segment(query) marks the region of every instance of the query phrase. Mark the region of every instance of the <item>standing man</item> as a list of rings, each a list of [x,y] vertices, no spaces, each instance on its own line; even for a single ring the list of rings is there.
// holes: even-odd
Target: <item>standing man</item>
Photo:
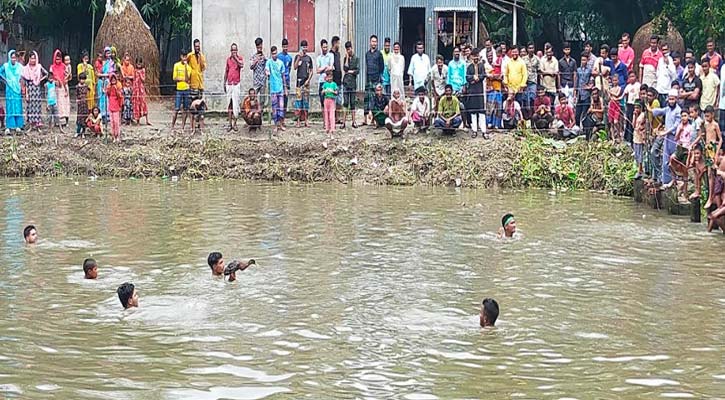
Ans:
[[[358,128],[355,118],[356,102],[357,80],[359,72],[359,60],[356,54],[355,56],[351,41],[347,41],[345,44],[346,54],[343,63],[343,83],[344,105],[346,109],[350,112],[351,116],[352,128]],[[343,114],[342,127],[344,130],[345,126],[346,116]]]
[[[660,104],[664,104],[666,102],[668,93],[671,88],[671,82],[677,79],[677,71],[674,62],[669,53],[669,47],[667,43],[663,43],[661,47],[662,55],[658,61],[656,73],[656,83],[655,87],[659,94],[659,98]]]
[[[384,44],[382,52],[382,55],[384,63],[384,67],[381,78],[385,95],[390,99],[391,93],[391,86],[390,65],[389,63],[391,55],[391,40],[388,36],[384,40]]]
[[[310,94],[310,83],[313,73],[313,63],[312,59],[307,53],[308,42],[305,40],[300,41],[300,52],[295,56],[294,63],[294,68],[297,72],[296,81],[296,103],[295,108],[298,114],[295,126],[299,128],[300,122],[304,122],[304,126],[308,128],[308,118]]]
[[[706,46],[707,52],[700,58],[702,59],[709,58],[710,68],[712,72],[718,73],[723,62],[722,56],[717,52],[715,50],[715,43],[713,38],[708,38],[706,42]]]
[[[423,42],[419,41],[416,44],[416,54],[411,57],[410,64],[408,70],[408,74],[411,80],[411,88],[414,90],[420,87],[426,87],[428,77],[430,77],[431,63],[428,55],[424,53],[424,46]]]
[[[533,42],[529,42],[526,51],[525,56],[522,56],[524,62],[527,68],[527,75],[526,90],[524,98],[525,99],[524,103],[520,103],[523,109],[523,115],[526,120],[530,119],[533,114],[533,102],[536,95],[536,90],[538,83],[540,65],[540,61],[535,52],[535,46]]]
[[[540,73],[542,86],[544,87],[546,94],[549,98],[553,106],[557,91],[559,76],[559,62],[553,56],[553,48],[551,47],[546,48],[545,56],[541,61],[540,66],[541,64]],[[553,114],[553,107],[551,111]]]
[[[381,84],[381,76],[385,68],[383,56],[377,47],[378,43],[378,39],[376,35],[370,35],[370,46],[365,56],[366,75],[365,92],[366,90],[365,109],[365,115],[370,114],[370,105],[372,101],[372,97],[375,90],[376,85]],[[367,121],[365,123],[367,126]]]
[[[285,95],[284,96],[284,110],[286,114],[288,107],[288,102],[290,87],[290,75],[292,68],[292,58],[288,51],[288,41],[285,37],[282,41],[282,52],[277,55],[278,59],[282,61],[285,67],[284,76]]]
[[[702,59],[702,74],[700,78],[702,86],[702,93],[700,99],[700,108],[703,113],[708,106],[712,106],[714,109],[718,109],[719,104],[718,102],[719,98],[718,93],[720,85],[720,80],[711,67],[712,61],[706,57]]]
[[[625,64],[628,71],[632,71],[635,55],[633,48],[630,45],[630,34],[626,32],[621,35],[621,44],[619,47],[619,53],[618,51],[620,61]]]
[[[686,74],[682,80],[682,85],[679,94],[679,99],[683,101],[683,107],[688,111],[692,105],[700,107],[699,106],[703,86],[702,82],[695,72],[695,60],[689,60],[687,64]]]
[[[253,74],[253,87],[258,96],[259,100],[262,105],[266,104],[266,74],[265,70],[266,64],[266,58],[263,53],[263,40],[259,37],[255,39],[256,52],[250,57],[250,68]]]
[[[193,41],[193,52],[189,53],[188,58],[188,63],[192,71],[190,83],[191,95],[192,98],[203,96],[204,89],[203,80],[203,74],[206,69],[206,60],[205,55],[201,52],[200,41],[198,38]]]
[[[610,53],[611,69],[610,75],[618,75],[618,84],[623,91],[628,79],[628,72],[624,63],[619,60],[618,53],[618,48],[613,48]]]
[[[285,68],[284,64],[277,56],[277,46],[271,46],[271,58],[267,60],[265,67],[265,73],[269,80],[270,93],[273,118],[276,131],[282,131],[286,130],[284,126],[284,119],[285,115],[284,104],[284,96],[288,93],[283,81]]]
[[[658,48],[659,42],[659,37],[653,34],[650,38],[650,47],[643,51],[639,66],[639,79],[642,84],[645,84],[649,87],[654,87],[656,80],[656,70],[658,62],[662,55]]]
[[[592,71],[588,63],[590,56],[590,54],[585,51],[580,55],[581,66],[577,69],[575,89],[576,99],[576,124],[579,125],[589,108],[590,104],[590,93],[593,86],[592,77]]]
[[[341,64],[340,43],[340,38],[337,36],[333,36],[331,43],[331,48],[330,52],[333,56],[333,81],[339,89],[336,101],[335,122],[338,126],[341,122],[341,116],[343,112],[343,106],[342,108],[343,99],[342,80],[343,72]]]
[[[228,131],[237,131],[237,121],[240,111],[241,92],[240,87],[241,72],[244,65],[243,58],[238,53],[238,48],[236,43],[232,43],[229,56],[226,62],[223,85],[227,98],[227,103],[229,126]]]
[[[460,93],[466,81],[466,65],[465,61],[461,59],[461,55],[460,46],[455,46],[453,52],[453,58],[448,65],[447,85],[451,85],[453,93],[457,95]]]
[[[334,55],[328,51],[328,43],[326,39],[322,39],[320,43],[321,51],[321,55],[317,59],[317,68],[316,70],[319,75],[318,80],[318,93],[321,107],[323,107],[324,101],[324,96],[322,92],[322,87],[325,82],[326,76],[328,71],[334,71]]]
[[[654,109],[650,109],[654,117],[665,116],[665,124],[664,129],[660,129],[654,142],[651,151],[652,159],[655,165],[655,172],[654,176],[655,181],[659,181],[664,185],[668,185],[672,180],[669,165],[670,156],[675,152],[676,147],[675,134],[681,119],[681,110],[677,102],[678,93],[676,89],[671,89],[668,94],[668,101],[665,107]],[[655,173],[661,171],[661,176]],[[658,171],[657,167],[661,168]]]
[[[511,54],[511,58],[507,65],[507,68],[505,72],[504,82],[507,87],[508,85],[509,93],[514,93],[517,101],[521,104],[524,104],[525,100],[525,94],[523,90],[526,86],[529,79],[528,76],[528,71],[526,63],[519,57],[519,48],[513,47],[510,52]]]
[[[575,60],[571,56],[571,48],[569,43],[565,41],[563,50],[564,56],[559,61],[560,85],[561,90],[567,97],[569,101],[573,103],[573,89],[575,85],[577,64]]]
[[[182,129],[183,130],[185,126],[190,103],[189,90],[192,71],[188,64],[188,53],[182,50],[180,57],[180,61],[175,64],[173,70],[173,79],[176,84],[176,88],[175,105],[171,129],[174,129],[179,111],[183,108],[184,112],[183,116]]]

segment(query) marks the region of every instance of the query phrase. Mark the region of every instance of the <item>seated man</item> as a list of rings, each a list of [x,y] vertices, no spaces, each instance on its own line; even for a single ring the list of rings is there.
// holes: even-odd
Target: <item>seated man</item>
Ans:
[[[581,128],[576,124],[575,113],[573,107],[569,105],[567,96],[563,93],[559,93],[559,105],[556,106],[555,113],[555,120],[553,124],[553,128],[557,129],[561,134],[565,138],[578,136]]]
[[[589,108],[585,117],[583,118],[582,123],[587,140],[591,140],[594,135],[594,130],[602,126],[603,126],[604,110],[604,106],[603,101],[599,94],[599,89],[595,87],[591,91],[591,98]]]
[[[499,308],[498,303],[493,298],[487,298],[482,301],[482,305],[479,317],[479,323],[482,328],[490,327],[494,327],[499,314]]]
[[[434,126],[443,130],[443,133],[449,134],[453,134],[457,128],[458,128],[462,125],[461,110],[459,101],[453,94],[452,87],[450,84],[445,86],[444,96],[439,100],[438,107],[438,115],[435,120]]]
[[[368,117],[373,120],[377,128],[385,126],[385,122],[387,117],[385,110],[388,105],[389,101],[388,97],[383,93],[383,86],[379,83],[375,88],[375,93],[370,99],[369,109],[370,109]]]
[[[403,135],[408,123],[408,119],[406,115],[406,110],[407,106],[405,100],[401,98],[400,91],[398,88],[394,88],[392,95],[393,97],[385,109],[385,114],[388,116],[385,121],[385,125],[392,137]]]
[[[523,116],[521,106],[519,102],[515,100],[515,93],[511,90],[508,94],[506,99],[503,104],[502,111],[502,120],[504,129],[514,129],[518,127],[519,122],[523,120]]]
[[[253,88],[249,90],[248,95],[244,98],[242,106],[242,117],[248,125],[250,132],[260,128],[262,124],[262,109],[261,104],[258,99],[256,91]]]
[[[551,112],[552,107],[550,97],[546,95],[545,89],[542,85],[537,88],[537,95],[534,101],[534,113],[532,116],[531,120],[534,126],[538,129],[548,129],[554,117]]]
[[[427,92],[425,88],[421,87],[416,90],[416,96],[413,101],[410,109],[412,121],[420,132],[428,129],[431,112],[431,104],[430,99],[426,96]]]

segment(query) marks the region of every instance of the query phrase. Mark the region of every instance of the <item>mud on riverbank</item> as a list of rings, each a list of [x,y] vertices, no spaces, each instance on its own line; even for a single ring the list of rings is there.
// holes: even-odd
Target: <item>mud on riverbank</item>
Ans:
[[[587,143],[582,140],[568,142],[556,141],[533,134],[496,134],[489,140],[468,138],[468,134],[459,133],[457,137],[442,137],[436,132],[392,140],[384,133],[366,128],[338,133],[332,141],[313,129],[291,129],[279,136],[269,137],[269,132],[228,134],[219,126],[203,136],[172,135],[157,129],[133,131],[119,144],[107,144],[97,139],[74,139],[67,135],[34,134],[16,137],[2,137],[0,151],[0,176],[14,177],[75,175],[84,176],[139,178],[177,176],[182,179],[203,179],[224,178],[275,181],[320,182],[357,182],[392,185],[457,185],[469,187],[498,187],[511,188],[534,187],[602,190],[623,195],[631,195],[632,156],[627,147],[608,143]]]

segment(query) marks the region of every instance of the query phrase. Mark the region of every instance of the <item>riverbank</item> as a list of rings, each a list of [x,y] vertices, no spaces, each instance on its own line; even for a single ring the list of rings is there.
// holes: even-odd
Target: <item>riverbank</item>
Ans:
[[[454,137],[444,137],[437,131],[391,140],[386,131],[366,127],[338,132],[332,140],[326,137],[320,126],[288,130],[278,135],[267,128],[251,134],[244,129],[237,133],[227,133],[221,121],[216,121],[203,135],[175,134],[167,127],[128,127],[121,143],[110,144],[98,139],[73,139],[70,134],[31,134],[2,138],[0,150],[0,176],[15,177],[74,175],[78,176],[154,178],[208,179],[221,178],[274,181],[320,182],[358,182],[389,185],[439,185],[516,188],[531,187],[597,190],[631,196],[632,155],[627,147],[606,142],[588,143],[581,139],[567,142],[557,141],[532,134],[499,133],[486,140],[480,138],[472,139],[462,131]]]

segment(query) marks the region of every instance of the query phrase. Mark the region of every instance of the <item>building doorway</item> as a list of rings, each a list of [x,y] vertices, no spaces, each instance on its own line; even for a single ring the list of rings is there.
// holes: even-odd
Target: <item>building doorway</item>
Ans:
[[[406,86],[409,85],[407,73],[411,57],[415,52],[415,42],[422,41],[425,45],[426,41],[426,34],[425,30],[426,22],[426,8],[417,8],[401,7],[399,10],[399,24],[400,30],[398,40],[401,46],[401,52],[405,58],[406,62],[405,71],[406,71],[405,78]]]

